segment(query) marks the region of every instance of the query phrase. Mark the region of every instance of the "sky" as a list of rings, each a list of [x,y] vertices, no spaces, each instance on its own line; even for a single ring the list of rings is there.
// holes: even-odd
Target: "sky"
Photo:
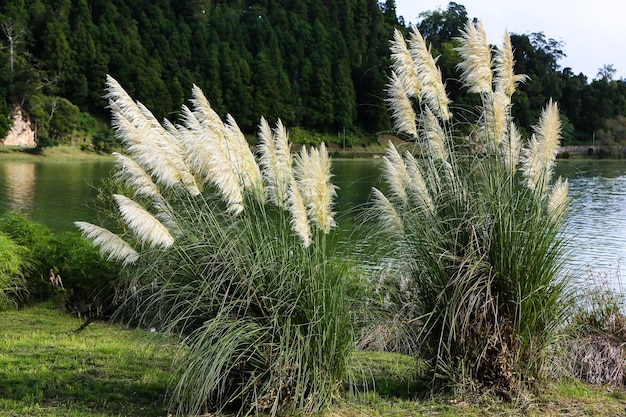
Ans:
[[[620,0],[455,0],[457,4],[464,5],[470,19],[475,17],[482,20],[490,43],[496,45],[501,44],[505,29],[517,34],[529,34],[535,32],[543,32],[547,39],[552,38],[563,43],[566,56],[558,61],[561,68],[570,67],[575,74],[584,73],[590,81],[597,78],[598,70],[605,65],[612,65],[617,71],[614,79],[626,78],[626,1]],[[403,16],[406,23],[417,23],[420,12],[439,9],[446,10],[449,1],[433,0],[396,0],[396,11],[398,16]]]

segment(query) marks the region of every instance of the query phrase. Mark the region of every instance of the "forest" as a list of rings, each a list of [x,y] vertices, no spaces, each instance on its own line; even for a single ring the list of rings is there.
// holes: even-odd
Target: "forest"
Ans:
[[[220,117],[231,113],[245,133],[254,133],[262,114],[273,124],[279,117],[290,128],[293,141],[312,131],[334,139],[342,135],[348,147],[376,141],[377,135],[392,130],[385,100],[389,71],[389,42],[395,27],[407,34],[411,29],[396,12],[395,1],[359,0],[149,0],[10,0],[0,5],[0,137],[4,137],[10,127],[12,111],[19,106],[27,111],[41,146],[79,139],[98,150],[106,150],[116,144],[108,125],[108,111],[103,97],[106,73],[114,77],[138,100],[154,111],[156,117],[175,121],[194,84],[201,88]],[[626,139],[626,80],[616,80],[611,63],[599,63],[598,78],[591,80],[573,68],[562,68],[558,61],[567,54],[562,43],[539,33],[511,34],[517,71],[530,77],[513,96],[513,116],[526,134],[536,122],[542,106],[550,97],[559,103],[562,116],[564,145],[621,145]],[[462,4],[450,2],[446,8],[422,12],[417,25],[438,59],[453,105],[453,112],[463,119],[471,118],[476,104],[464,96],[457,65],[460,59],[455,47],[464,23],[474,18]]]

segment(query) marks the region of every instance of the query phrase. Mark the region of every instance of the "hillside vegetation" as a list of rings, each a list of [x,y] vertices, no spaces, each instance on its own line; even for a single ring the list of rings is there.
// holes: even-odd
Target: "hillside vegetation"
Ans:
[[[157,116],[176,120],[185,95],[195,82],[202,89],[221,118],[230,112],[246,133],[253,133],[261,114],[273,124],[279,116],[288,127],[302,129],[291,136],[306,142],[310,132],[325,133],[324,140],[352,146],[374,141],[377,133],[392,129],[384,99],[389,67],[388,43],[395,27],[408,34],[403,18],[397,16],[394,0],[340,0],[328,3],[322,0],[192,0],[188,1],[14,0],[0,4],[0,130],[0,137],[4,137],[10,125],[9,115],[16,105],[27,109],[41,145],[68,142],[105,151],[116,143],[108,127],[103,94],[106,73],[112,75]],[[547,99],[559,102],[563,116],[564,144],[591,144],[606,145],[622,144],[626,113],[626,82],[612,79],[614,72],[610,63],[597,63],[601,70],[592,82],[574,68],[561,68],[559,61],[566,53],[563,43],[545,37],[542,33],[512,34],[517,72],[529,75],[531,79],[513,96],[513,114],[521,128],[530,131]],[[452,2],[444,9],[423,12],[417,26],[433,50],[448,86],[456,115],[470,119],[476,103],[466,99],[456,66],[460,59],[454,48],[463,25],[474,16],[463,5]]]

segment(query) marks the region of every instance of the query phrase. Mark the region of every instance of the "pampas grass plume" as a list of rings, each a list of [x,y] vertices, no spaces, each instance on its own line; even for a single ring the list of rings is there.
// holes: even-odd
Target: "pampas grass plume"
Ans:
[[[440,70],[436,67],[436,62],[431,53],[418,29],[414,26],[409,43],[409,47],[416,69],[418,82],[421,86],[421,96],[424,101],[437,116],[446,121],[450,119],[451,115],[448,108],[449,104],[449,99],[446,93]]]
[[[403,235],[404,231],[403,222],[393,205],[385,195],[375,187],[372,188],[373,202],[373,209],[379,221],[381,221],[387,231],[399,235]]]
[[[431,108],[426,108],[424,112],[424,135],[426,139],[427,147],[430,157],[436,160],[447,161],[448,157],[448,151],[446,141],[446,135],[438,120],[430,109]]]
[[[122,195],[114,194],[114,198],[117,204],[123,219],[140,243],[147,244],[151,247],[169,248],[173,245],[174,239],[165,226],[157,219],[140,205],[132,200]]]
[[[331,228],[335,227],[334,214],[332,210],[333,200],[336,195],[336,188],[330,181],[332,176],[330,162],[325,145],[322,143],[319,148],[311,148],[309,152],[303,147],[296,160],[295,175],[299,189],[309,217],[312,222],[321,230],[325,233],[329,232]]]
[[[120,237],[106,229],[87,222],[79,221],[73,223],[83,232],[85,237],[91,240],[95,246],[99,247],[100,253],[104,256],[106,255],[108,260],[114,260],[120,262],[124,265],[132,264],[138,259],[139,255],[129,244]]]
[[[288,209],[291,215],[291,221],[290,221],[292,229],[301,239],[303,247],[308,248],[311,243],[311,231],[307,216],[307,211],[296,181],[293,180],[288,190]]]
[[[508,30],[505,30],[503,45],[496,51],[494,60],[495,62],[495,71],[496,75],[495,79],[496,87],[496,91],[503,91],[507,96],[511,97],[516,89],[517,83],[522,83],[528,79],[527,75],[514,73],[514,60],[510,37]]]
[[[117,171],[114,177],[118,180],[123,181],[134,190],[134,197],[140,196],[153,197],[159,194],[158,188],[149,175],[144,171],[142,167],[131,158],[114,151],[112,155],[116,158]]]
[[[397,76],[398,81],[402,84],[404,93],[409,97],[420,97],[420,86],[418,82],[416,69],[410,52],[403,36],[398,29],[394,29],[394,36],[391,44],[392,70]]]
[[[561,127],[558,106],[551,99],[541,114],[538,124],[534,128],[534,133],[532,136],[527,148],[523,151],[522,166],[523,173],[527,180],[529,187],[542,193],[546,188],[552,176],[554,166],[560,140],[560,129]]]
[[[390,140],[387,147],[386,155],[383,158],[383,175],[390,189],[391,195],[405,206],[407,202],[407,195],[406,188],[409,183],[409,176],[407,172],[406,167],[402,159],[397,150]]]
[[[568,205],[568,181],[559,177],[552,189],[552,192],[549,198],[547,208],[548,214],[553,221],[557,223],[562,220],[566,212]]]
[[[416,138],[417,134],[416,115],[405,85],[394,70],[392,72],[387,90],[388,96],[385,100],[389,105],[392,112],[392,118],[395,126],[398,131],[408,134],[408,135]]]
[[[487,36],[482,23],[479,19],[475,26],[470,20],[466,23],[464,28],[461,33],[462,35],[459,39],[461,46],[454,49],[461,55],[462,59],[458,66],[462,71],[462,78],[470,93],[490,93],[492,89],[491,50],[487,41]]]

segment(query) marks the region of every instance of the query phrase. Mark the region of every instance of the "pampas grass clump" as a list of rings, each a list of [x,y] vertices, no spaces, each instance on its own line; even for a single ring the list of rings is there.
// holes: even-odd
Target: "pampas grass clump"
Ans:
[[[259,124],[260,154],[258,163],[233,117],[222,122],[198,87],[193,88],[192,108],[183,107],[181,124],[159,123],[145,107],[133,101],[115,80],[109,77],[107,95],[113,115],[113,126],[124,145],[124,153],[116,155],[118,163],[114,178],[122,192],[112,196],[119,223],[118,233],[84,222],[75,223],[109,259],[125,264],[125,277],[119,288],[120,314],[135,323],[179,336],[181,345],[171,396],[172,404],[180,415],[227,410],[242,414],[262,412],[272,415],[289,410],[314,413],[325,409],[339,392],[345,380],[347,358],[353,347],[348,265],[335,254],[333,199],[335,195],[326,148],[302,149],[293,161],[285,128],[279,120],[273,130],[263,118]]]
[[[511,98],[516,86],[526,78],[514,73],[510,40],[507,32],[502,47],[494,51],[488,44],[482,24],[468,22],[459,40],[461,78],[469,93],[478,94],[482,100],[477,123],[470,126],[471,134],[466,137],[454,133],[465,131],[455,122],[440,74],[421,34],[414,28],[407,43],[399,32],[395,33],[391,46],[393,60],[388,102],[397,129],[416,143],[417,159],[409,152],[401,156],[391,143],[384,158],[384,178],[387,191],[373,189],[373,212],[395,244],[399,280],[410,280],[395,286],[404,289],[398,310],[406,311],[407,301],[416,307],[409,321],[413,331],[402,333],[417,335],[418,354],[431,361],[434,381],[446,385],[467,382],[493,388],[506,397],[512,395],[518,381],[541,377],[555,335],[567,314],[568,287],[562,260],[567,247],[561,237],[562,225],[567,208],[567,181],[553,182],[553,167],[560,136],[560,123],[557,105],[549,101],[529,140],[522,140],[511,116]]]

